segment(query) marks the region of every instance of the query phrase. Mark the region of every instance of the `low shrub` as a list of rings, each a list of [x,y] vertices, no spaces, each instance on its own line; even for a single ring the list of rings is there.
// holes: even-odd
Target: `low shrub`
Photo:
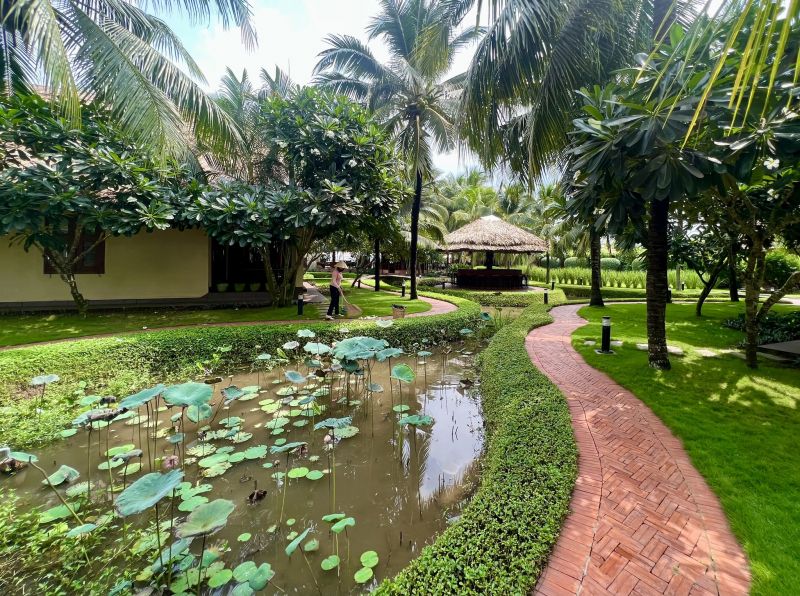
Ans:
[[[577,472],[577,452],[567,403],[558,389],[532,364],[525,347],[525,338],[531,328],[549,323],[551,319],[543,306],[530,306],[516,319],[498,331],[480,357],[480,376],[487,445],[480,487],[457,522],[448,528],[395,578],[383,582],[377,589],[377,594],[529,594],[544,567],[568,508]]]
[[[622,264],[620,260],[616,258],[610,257],[601,258],[601,270],[616,271],[620,271]]]
[[[767,285],[774,287],[781,287],[787,280],[794,271],[800,270],[800,256],[788,252],[782,249],[768,251],[765,260],[765,281]]]
[[[125,396],[159,382],[183,381],[197,376],[197,363],[212,359],[224,345],[223,362],[220,372],[227,373],[239,367],[250,365],[260,352],[270,353],[288,341],[297,339],[297,330],[305,328],[313,330],[319,341],[329,343],[344,336],[339,329],[346,327],[353,334],[362,334],[385,339],[393,346],[407,347],[424,337],[436,342],[462,338],[458,330],[477,326],[480,321],[480,306],[460,297],[423,293],[455,303],[459,309],[442,315],[414,317],[396,321],[392,327],[382,328],[370,321],[350,321],[336,326],[325,323],[278,325],[246,325],[184,328],[104,338],[85,339],[0,351],[0,438],[20,449],[42,444],[52,439],[71,420],[75,402],[85,394]],[[45,408],[37,415],[38,394],[29,387],[30,380],[37,375],[54,373],[60,375],[60,381],[47,387]]]
[[[769,312],[762,320],[759,331],[759,344],[777,343],[798,340],[800,340],[800,311],[792,311],[794,312],[783,313]],[[723,323],[726,327],[744,332],[745,328],[745,315],[741,313],[738,317],[727,320]],[[743,339],[740,345],[744,345]]]
[[[462,298],[476,302],[482,306],[501,307],[525,307],[536,304],[543,304],[544,292],[497,292],[461,289],[446,289],[444,290],[437,290],[438,293]],[[549,302],[551,305],[563,303],[567,300],[563,290],[557,289],[549,292]]]
[[[619,271],[601,267],[602,287],[615,288],[639,288],[644,289],[646,285],[646,271]],[[551,268],[550,279],[560,285],[590,286],[591,280],[591,269],[586,267],[565,267],[561,268]],[[690,270],[681,270],[681,280],[687,290],[702,290],[702,283],[696,273]],[[530,281],[543,283],[546,279],[546,269],[539,267],[528,267],[526,271]],[[668,275],[668,280],[671,287],[676,289],[677,275],[675,270],[669,270]]]
[[[588,259],[581,257],[569,257],[564,259],[564,268],[579,267],[588,267]]]
[[[643,288],[617,288],[603,287],[601,291],[603,298],[607,300],[621,299],[630,300],[645,300],[647,291]],[[561,285],[556,288],[561,289],[569,300],[581,300],[590,298],[590,286]],[[673,300],[697,300],[700,294],[700,290],[687,290],[683,291],[672,291]],[[706,300],[707,302],[722,301],[728,301],[728,294],[717,291],[711,294]]]

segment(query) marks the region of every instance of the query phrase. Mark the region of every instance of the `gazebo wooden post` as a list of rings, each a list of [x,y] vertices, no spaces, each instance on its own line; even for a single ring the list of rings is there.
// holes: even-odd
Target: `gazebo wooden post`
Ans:
[[[491,270],[493,268],[494,262],[494,251],[486,251],[485,254],[485,266],[487,270]]]

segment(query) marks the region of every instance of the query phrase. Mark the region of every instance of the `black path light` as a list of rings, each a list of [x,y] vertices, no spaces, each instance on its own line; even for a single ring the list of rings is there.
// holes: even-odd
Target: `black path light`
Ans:
[[[549,296],[547,288],[546,290],[545,288],[544,293],[543,303],[546,305],[549,303]]]
[[[401,285],[401,297],[405,297],[406,293],[406,284],[405,280],[404,280]]]
[[[599,354],[615,354],[610,348],[611,340],[611,316],[602,316],[602,323],[601,349],[595,352]]]
[[[297,300],[297,314],[299,315],[303,315],[304,307],[304,298],[302,294],[299,294]]]

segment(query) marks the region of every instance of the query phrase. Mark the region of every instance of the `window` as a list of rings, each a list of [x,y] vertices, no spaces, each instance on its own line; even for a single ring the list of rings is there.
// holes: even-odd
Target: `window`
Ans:
[[[74,273],[79,274],[105,274],[105,240],[84,254],[81,260],[74,266]],[[79,251],[80,254],[96,243],[100,235],[100,231],[96,232],[84,233]],[[45,257],[44,262],[44,274],[57,274],[58,272],[52,264]],[[69,237],[73,237],[74,231],[72,223],[70,226]]]

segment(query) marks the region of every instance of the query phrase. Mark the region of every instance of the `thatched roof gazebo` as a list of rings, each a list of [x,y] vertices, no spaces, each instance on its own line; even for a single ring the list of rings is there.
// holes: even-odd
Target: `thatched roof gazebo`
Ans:
[[[526,254],[547,252],[548,248],[547,242],[535,235],[492,215],[480,218],[445,236],[442,248],[443,252],[486,252],[486,269],[482,271],[465,270],[459,271],[457,284],[469,287],[522,287],[522,272],[518,270],[493,270],[495,253],[507,253]]]

